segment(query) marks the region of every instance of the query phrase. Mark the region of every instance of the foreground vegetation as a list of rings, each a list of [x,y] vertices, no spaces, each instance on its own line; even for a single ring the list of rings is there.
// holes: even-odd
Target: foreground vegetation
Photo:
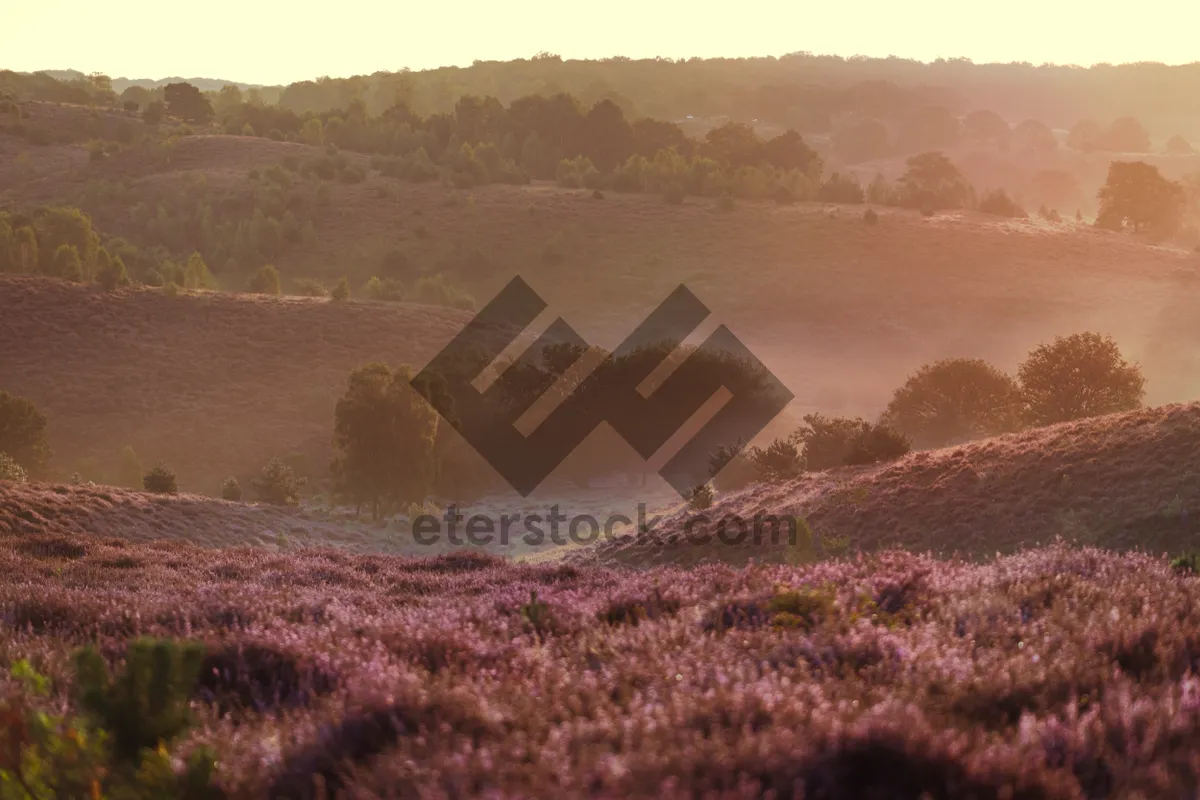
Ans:
[[[1173,796],[1195,785],[1200,716],[1195,675],[1200,578],[1156,558],[1059,547],[1030,551],[983,566],[894,554],[790,567],[660,569],[639,573],[554,565],[520,567],[471,553],[415,561],[310,551],[292,555],[34,537],[0,541],[5,580],[0,585],[8,713],[94,720],[80,694],[75,652],[88,641],[117,675],[137,652],[133,641],[143,636],[195,643],[204,665],[194,683],[180,682],[175,696],[191,697],[191,722],[168,747],[179,763],[216,764],[211,786],[234,796],[320,797],[318,788],[366,794],[689,797],[711,791],[734,797],[803,791],[805,796],[1062,797]],[[9,739],[25,765],[53,765],[56,755],[34,740]],[[11,759],[0,764],[9,796],[22,798]]]

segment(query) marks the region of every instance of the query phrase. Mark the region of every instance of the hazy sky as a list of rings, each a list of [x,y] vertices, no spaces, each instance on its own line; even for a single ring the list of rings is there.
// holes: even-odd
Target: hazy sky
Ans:
[[[34,3],[0,0],[0,67],[22,71],[69,68],[121,77],[206,77],[275,84],[327,75],[336,77],[409,67],[413,69],[525,57],[544,49],[569,58],[781,55],[791,51],[877,56],[895,55],[923,60],[964,56],[977,61],[1092,64],[1149,61],[1184,63],[1200,60],[1195,31],[1200,25],[1200,3],[1182,0],[1150,7],[1080,0],[1015,0],[986,4],[962,0],[820,0],[744,0],[734,3],[684,3],[635,0],[565,3],[560,0],[460,0],[450,3],[343,0],[327,3],[268,0],[208,0],[193,4],[165,4],[158,0],[44,0]]]

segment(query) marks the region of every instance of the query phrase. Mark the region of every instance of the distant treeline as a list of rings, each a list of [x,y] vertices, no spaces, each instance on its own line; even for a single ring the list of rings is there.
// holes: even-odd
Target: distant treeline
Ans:
[[[1163,136],[1176,132],[1200,138],[1200,64],[1173,66],[1151,63],[1086,67],[1023,64],[975,64],[965,59],[938,60],[928,64],[907,59],[822,56],[798,53],[778,58],[677,60],[612,58],[592,61],[567,60],[548,54],[505,62],[478,62],[467,68],[448,67],[417,72],[385,72],[347,78],[327,78],[247,91],[253,101],[301,113],[346,107],[352,99],[360,98],[374,115],[400,103],[423,115],[449,112],[462,95],[493,95],[504,105],[529,94],[571,93],[587,107],[606,98],[618,103],[629,118],[647,117],[672,120],[723,115],[745,122],[756,120],[809,133],[831,131],[842,118],[860,116],[895,120],[925,105],[942,105],[959,115],[987,107],[1012,120],[1034,118],[1064,129],[1082,119],[1109,120],[1134,115]],[[31,98],[81,102],[62,95],[89,93],[87,78],[63,82],[54,88],[31,76],[0,72],[0,90]],[[137,85],[127,87],[121,99],[143,102],[156,92]]]

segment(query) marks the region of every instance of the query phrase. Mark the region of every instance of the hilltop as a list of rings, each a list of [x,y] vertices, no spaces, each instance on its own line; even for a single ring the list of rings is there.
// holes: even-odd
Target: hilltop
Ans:
[[[849,551],[893,548],[979,558],[1049,543],[1059,536],[1073,543],[1121,550],[1140,549],[1153,553],[1184,551],[1195,546],[1199,523],[1187,514],[1200,506],[1200,403],[1148,409],[1072,422],[938,450],[916,452],[887,465],[810,472],[789,483],[754,486],[719,499],[704,515],[714,521],[733,515],[749,521],[758,513],[799,516],[810,524],[815,540],[790,553],[769,541],[769,529],[761,546],[722,543],[698,538],[706,529],[694,522],[690,542],[684,525],[699,513],[680,508],[645,536],[620,538],[569,554],[577,562],[645,567],[657,564],[693,565],[707,560],[743,564],[750,559],[771,561],[810,557],[838,538]]]

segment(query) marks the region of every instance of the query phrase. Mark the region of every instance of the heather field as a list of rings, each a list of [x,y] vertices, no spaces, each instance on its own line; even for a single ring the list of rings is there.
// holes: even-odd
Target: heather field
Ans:
[[[635,572],[556,564],[516,565],[475,553],[422,560],[313,551],[284,555],[249,549],[204,549],[188,544],[37,536],[5,539],[0,550],[4,661],[26,660],[49,679],[49,693],[26,702],[60,713],[73,707],[71,650],[96,640],[104,657],[116,663],[138,634],[202,642],[206,655],[191,698],[197,722],[176,746],[179,757],[205,744],[218,755],[217,782],[232,797],[520,796],[1024,798],[1191,797],[1200,780],[1200,685],[1191,671],[1200,655],[1200,579],[1149,556],[1052,546],[981,564],[935,560],[899,552],[799,566],[664,568]]]

